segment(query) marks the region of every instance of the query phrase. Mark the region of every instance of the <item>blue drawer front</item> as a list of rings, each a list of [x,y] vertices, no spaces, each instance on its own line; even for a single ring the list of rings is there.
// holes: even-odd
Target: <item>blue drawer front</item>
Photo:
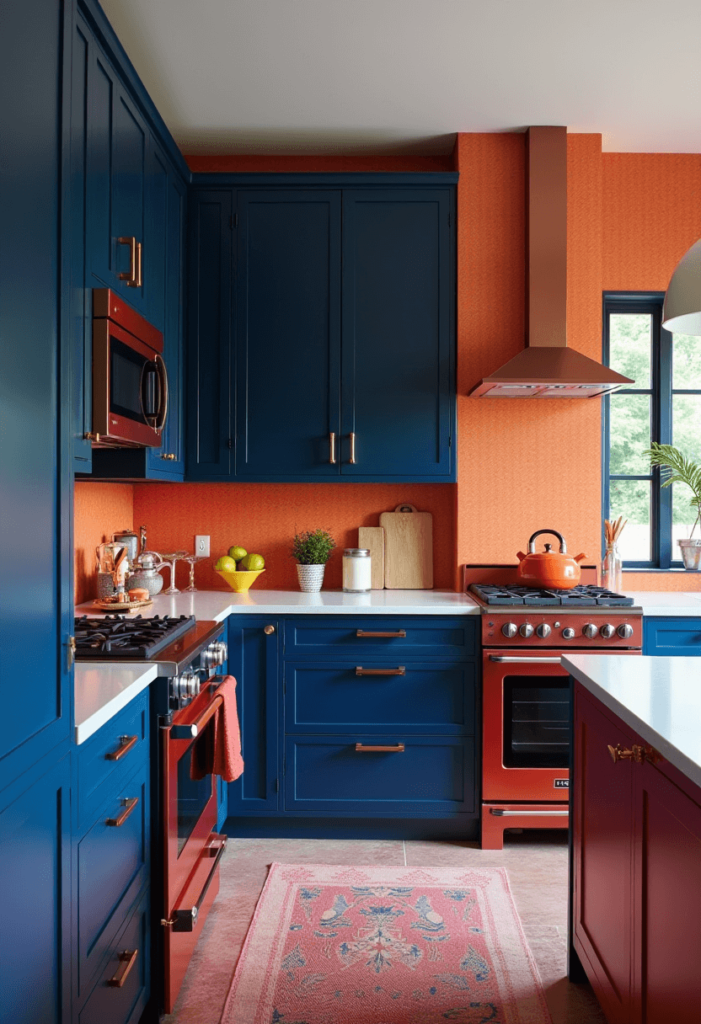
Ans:
[[[446,737],[407,737],[402,734],[341,736],[287,736],[285,803],[288,811],[329,811],[370,816],[396,815],[413,816],[447,816],[458,812],[469,813],[474,810],[474,748],[472,740]],[[395,745],[404,742],[405,752],[356,752],[356,742],[368,745]]]
[[[701,656],[701,619],[687,618],[649,618],[645,617],[644,624],[643,654],[654,656]]]
[[[149,767],[147,762],[107,802],[101,815],[77,846],[77,865],[79,989],[82,993],[106,953],[144,883],[148,874],[150,846]],[[125,809],[124,800],[138,798],[138,804],[120,827],[107,825],[107,819],[116,819]]]
[[[98,732],[78,748],[78,812],[79,824],[88,824],[114,789],[118,789],[148,754],[149,693],[145,690],[101,728]],[[122,737],[129,741],[136,736],[136,743],[124,754],[116,760],[111,757],[123,748]]]
[[[328,663],[311,662],[286,662],[285,667],[286,709],[286,731],[335,733],[350,730],[379,734],[397,728],[408,734],[473,734],[476,666],[470,662],[435,663],[406,660],[406,665],[388,664],[376,659],[363,658],[361,662]],[[358,666],[366,670],[403,668],[404,675],[357,675]]]
[[[147,889],[126,926],[115,941],[109,957],[104,966],[99,981],[79,1015],[79,1024],[125,1024],[138,1021],[148,999],[150,984],[150,911],[149,890]],[[122,987],[117,987],[108,983],[124,968],[119,954],[137,952],[136,960]]]
[[[421,657],[471,657],[477,654],[479,617],[454,617],[450,618],[406,615],[400,618],[387,616],[331,617],[316,616],[303,618],[288,618],[285,624],[285,655],[301,657],[328,653],[395,658],[399,655]],[[390,637],[376,636],[359,636],[358,631],[366,633],[405,632],[405,636]]]

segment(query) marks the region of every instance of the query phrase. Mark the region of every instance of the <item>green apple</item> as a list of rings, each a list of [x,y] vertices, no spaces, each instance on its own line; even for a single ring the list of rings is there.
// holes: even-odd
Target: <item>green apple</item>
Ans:
[[[215,566],[215,569],[221,571],[236,571],[236,563],[233,558],[225,555],[220,557]]]
[[[262,555],[251,553],[253,554],[248,554],[239,562],[239,570],[248,571],[258,571],[264,569],[265,565],[265,561]]]
[[[247,553],[246,549],[240,546],[232,546],[229,550],[228,555],[237,562],[241,561],[242,559],[246,557]]]

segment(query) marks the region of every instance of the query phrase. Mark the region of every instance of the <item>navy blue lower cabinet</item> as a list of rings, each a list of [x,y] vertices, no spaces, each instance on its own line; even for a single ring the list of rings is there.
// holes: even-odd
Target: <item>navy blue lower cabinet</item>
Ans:
[[[659,617],[645,617],[643,621],[643,654],[654,656],[670,656],[701,657],[701,618],[681,617],[677,618]]]
[[[443,663],[409,660],[402,664],[376,658],[360,658],[361,662],[287,661],[284,668],[286,733],[334,732],[356,730],[366,733],[386,733],[388,728],[402,730],[413,735],[472,735],[475,730],[474,712],[475,702],[476,668],[473,663],[461,661]]]
[[[465,616],[459,617],[420,616],[408,614],[404,616],[319,616],[309,615],[285,618],[284,656],[299,659],[322,656],[326,657],[399,658],[400,662],[405,658],[468,658],[478,655],[478,635],[479,617]]]
[[[308,736],[287,736],[285,758],[285,809],[289,811],[332,812],[366,817],[381,816],[426,817],[446,818],[457,813],[472,813],[475,808],[474,779],[474,748],[472,739],[456,737],[409,736],[397,732],[383,735],[371,734]]]
[[[3,792],[0,807],[0,899],[6,924],[0,947],[0,1019],[15,1024],[62,1024],[69,1021],[71,992],[70,975],[70,754],[66,756],[32,784],[27,776]]]
[[[280,734],[278,727],[280,630],[278,620],[265,617],[246,615],[231,615],[228,621],[228,672],[237,679],[237,702],[242,742],[242,753],[245,766],[243,775],[228,786],[228,814],[235,817],[275,812],[279,805],[279,792],[278,749]]]

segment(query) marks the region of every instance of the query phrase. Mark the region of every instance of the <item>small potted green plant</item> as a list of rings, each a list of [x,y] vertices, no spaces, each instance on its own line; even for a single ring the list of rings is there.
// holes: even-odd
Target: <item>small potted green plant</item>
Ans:
[[[662,486],[667,487],[673,484],[684,484],[692,490],[690,504],[696,511],[696,518],[691,529],[689,538],[678,541],[681,550],[683,563],[686,569],[698,570],[701,563],[701,538],[693,538],[693,533],[701,517],[701,465],[685,457],[679,449],[671,445],[666,445],[653,442],[650,448],[644,452],[645,457],[649,458],[652,466],[659,466],[661,471]]]
[[[321,590],[324,576],[325,566],[336,543],[327,531],[318,529],[314,531],[301,532],[295,535],[291,554],[298,562],[297,571],[301,591],[305,593],[315,593]]]

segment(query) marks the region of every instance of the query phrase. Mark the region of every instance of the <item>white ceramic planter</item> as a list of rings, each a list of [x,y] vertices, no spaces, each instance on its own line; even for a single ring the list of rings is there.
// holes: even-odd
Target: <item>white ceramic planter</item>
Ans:
[[[317,565],[309,565],[297,564],[297,570],[300,588],[303,593],[315,593],[321,590],[324,576],[325,564]]]
[[[690,570],[699,570],[701,567],[701,537],[694,539],[686,539],[678,541],[685,569]]]

